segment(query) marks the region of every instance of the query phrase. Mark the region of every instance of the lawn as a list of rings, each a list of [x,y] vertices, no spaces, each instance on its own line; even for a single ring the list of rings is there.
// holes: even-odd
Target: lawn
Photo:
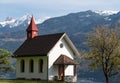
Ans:
[[[0,83],[65,83],[67,82],[57,81],[47,81],[35,80],[0,80]]]

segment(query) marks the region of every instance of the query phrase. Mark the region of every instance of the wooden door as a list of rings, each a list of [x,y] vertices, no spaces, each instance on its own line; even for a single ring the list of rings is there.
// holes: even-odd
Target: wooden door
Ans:
[[[63,80],[64,76],[64,65],[59,65],[59,79],[62,80]]]

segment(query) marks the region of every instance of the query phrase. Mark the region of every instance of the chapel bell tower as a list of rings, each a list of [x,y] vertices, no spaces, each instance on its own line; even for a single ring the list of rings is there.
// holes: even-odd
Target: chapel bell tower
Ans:
[[[26,28],[27,34],[27,39],[31,39],[37,36],[38,36],[38,29],[34,21],[34,19],[32,15],[31,21],[27,29]]]

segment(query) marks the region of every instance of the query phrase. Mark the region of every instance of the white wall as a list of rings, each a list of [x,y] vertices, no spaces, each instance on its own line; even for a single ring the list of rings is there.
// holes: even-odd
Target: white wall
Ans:
[[[69,47],[64,38],[59,41],[58,42],[50,52],[48,56],[49,56],[49,71],[48,76],[49,74],[49,80],[53,80],[51,79],[55,76],[58,76],[58,70],[57,66],[53,66],[53,64],[60,55],[63,54],[71,58],[72,59],[73,59],[73,55],[74,56],[72,51]],[[73,71],[73,69],[74,71],[73,66],[68,65],[65,71],[65,75],[74,75]],[[60,48],[60,44],[63,43],[64,47],[63,45],[63,48]],[[71,71],[71,72],[70,73],[70,71]]]
[[[16,72],[16,77],[19,78],[31,79],[32,78],[39,78],[45,80],[47,80],[48,76],[47,78],[47,71],[48,73],[47,68],[47,56],[42,56],[44,57],[18,57],[17,59]],[[25,60],[25,72],[23,73],[20,72],[20,62],[22,59]],[[29,72],[29,62],[32,58],[34,62],[34,72],[32,73]],[[38,68],[39,60],[42,59],[43,59],[43,71],[41,74],[38,69],[40,68]]]
[[[70,76],[68,75],[73,76],[74,74],[74,66],[72,65],[68,65],[70,66],[65,66],[65,76]]]

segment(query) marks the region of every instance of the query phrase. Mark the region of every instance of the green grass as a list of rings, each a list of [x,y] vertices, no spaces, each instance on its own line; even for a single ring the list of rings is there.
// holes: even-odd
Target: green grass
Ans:
[[[65,83],[67,82],[57,81],[47,81],[35,80],[0,80],[0,83]]]

